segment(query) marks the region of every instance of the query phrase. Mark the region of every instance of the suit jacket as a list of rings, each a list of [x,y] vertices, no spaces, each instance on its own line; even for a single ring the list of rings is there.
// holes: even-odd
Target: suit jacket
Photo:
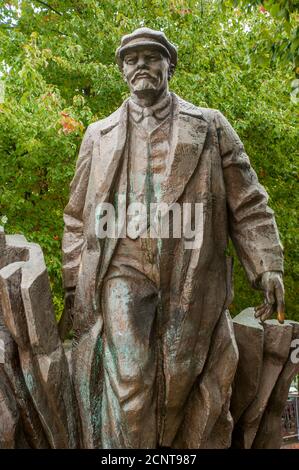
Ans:
[[[250,281],[254,286],[264,271],[283,271],[283,256],[273,212],[267,205],[267,194],[259,182],[238,136],[224,116],[217,110],[196,107],[173,94],[173,122],[168,166],[162,192],[162,201],[168,204],[201,202],[203,206],[202,244],[198,249],[184,250],[184,238],[163,241],[161,267],[163,310],[163,321],[161,325],[162,348],[165,360],[164,374],[165,380],[165,401],[169,410],[165,420],[166,425],[164,445],[172,443],[176,431],[183,418],[179,405],[185,403],[196,378],[209,369],[207,365],[210,360],[208,354],[212,336],[216,330],[222,339],[222,348],[227,343],[231,356],[231,368],[226,374],[233,377],[237,354],[231,331],[230,320],[222,316],[232,299],[231,286],[231,265],[225,254],[229,235]],[[75,323],[80,361],[84,355],[86,364],[95,360],[95,344],[102,333],[101,286],[117,243],[117,239],[101,240],[95,236],[95,209],[99,203],[113,201],[116,194],[127,194],[127,159],[124,151],[127,135],[128,104],[126,100],[121,107],[107,118],[92,124],[88,127],[81,146],[75,174],[71,187],[70,199],[64,213],[65,229],[63,240],[63,276],[65,288],[76,286]],[[210,365],[214,378],[223,366],[220,359],[228,357],[219,351]],[[91,407],[82,396],[78,386],[78,400],[82,402],[82,407]],[[229,390],[222,386],[220,395],[223,399]],[[88,436],[88,418],[84,418]],[[208,400],[207,395],[203,394],[203,401]],[[228,388],[232,379],[227,381]]]

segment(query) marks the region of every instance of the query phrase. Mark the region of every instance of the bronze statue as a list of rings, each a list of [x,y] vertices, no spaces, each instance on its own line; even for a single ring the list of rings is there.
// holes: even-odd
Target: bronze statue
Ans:
[[[230,390],[238,362],[238,353],[228,307],[232,299],[232,262],[224,253],[230,236],[252,287],[265,290],[265,303],[256,309],[255,316],[265,322],[277,310],[282,323],[284,310],[283,255],[273,212],[267,205],[267,194],[259,182],[238,136],[224,116],[217,110],[197,107],[168,91],[168,84],[177,64],[177,50],[161,31],[141,28],[123,37],[115,57],[131,92],[130,97],[110,116],[89,126],[83,140],[71,189],[70,199],[64,213],[65,229],[63,240],[63,276],[66,293],[66,313],[61,326],[62,336],[70,328],[72,315],[75,340],[73,351],[73,374],[84,447],[124,448],[187,447],[203,447],[212,445],[221,428],[231,435],[232,421],[229,409]],[[185,247],[186,237],[150,237],[148,219],[145,227],[134,235],[103,237],[97,232],[97,208],[106,203],[112,204],[119,221],[121,209],[116,203],[118,196],[124,196],[126,206],[138,202],[147,208],[151,204],[166,204],[169,209],[197,204],[202,208],[201,221],[198,225],[200,243],[191,249]]]
[[[110,117],[89,125],[82,143],[69,201],[64,213],[65,227],[63,242],[63,279],[66,292],[64,315],[57,328],[48,275],[41,248],[20,235],[6,235],[0,226],[0,448],[247,448],[279,448],[281,444],[281,419],[291,380],[299,371],[298,345],[299,323],[284,320],[283,256],[273,212],[267,205],[267,194],[260,184],[237,134],[219,111],[194,106],[168,91],[168,84],[177,64],[177,51],[162,32],[141,28],[123,37],[115,57],[132,94]],[[265,292],[264,305],[244,310],[232,320],[228,309],[233,297],[232,258],[225,255],[229,237],[233,242],[251,285]],[[74,333],[72,341],[62,341],[71,329]],[[278,321],[269,319],[277,309]]]

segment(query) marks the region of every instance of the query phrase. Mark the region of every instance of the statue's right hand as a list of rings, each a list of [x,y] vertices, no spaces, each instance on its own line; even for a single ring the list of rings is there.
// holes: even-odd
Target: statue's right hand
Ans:
[[[64,340],[72,328],[73,324],[74,305],[75,293],[75,288],[70,288],[72,289],[68,289],[65,291],[64,302],[64,309],[60,320],[58,326],[59,333],[61,340]]]
[[[260,285],[264,292],[265,297],[263,304],[255,308],[255,317],[263,322],[266,320],[271,318],[272,315],[276,310],[278,315],[277,318],[280,323],[284,324],[285,312],[284,289],[283,279],[281,272],[272,271],[268,271],[263,273],[261,278]]]

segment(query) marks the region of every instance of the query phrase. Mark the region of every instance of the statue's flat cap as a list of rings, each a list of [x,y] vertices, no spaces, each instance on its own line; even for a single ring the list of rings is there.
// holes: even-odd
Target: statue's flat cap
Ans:
[[[120,47],[116,51],[116,60],[121,69],[122,65],[125,54],[130,51],[142,47],[154,47],[158,49],[168,57],[169,57],[171,64],[175,67],[177,63],[177,49],[167,38],[164,32],[159,31],[144,27],[137,29],[130,34],[123,36],[122,38]]]

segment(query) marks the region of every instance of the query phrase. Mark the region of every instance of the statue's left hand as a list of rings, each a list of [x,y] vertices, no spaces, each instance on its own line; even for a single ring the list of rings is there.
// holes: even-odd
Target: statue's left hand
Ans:
[[[277,318],[280,323],[284,323],[285,314],[284,291],[284,286],[282,276],[280,272],[269,271],[262,274],[260,285],[264,292],[264,296],[265,296],[263,304],[255,308],[255,317],[260,319],[262,322],[268,319],[272,316],[275,311],[277,311]]]

